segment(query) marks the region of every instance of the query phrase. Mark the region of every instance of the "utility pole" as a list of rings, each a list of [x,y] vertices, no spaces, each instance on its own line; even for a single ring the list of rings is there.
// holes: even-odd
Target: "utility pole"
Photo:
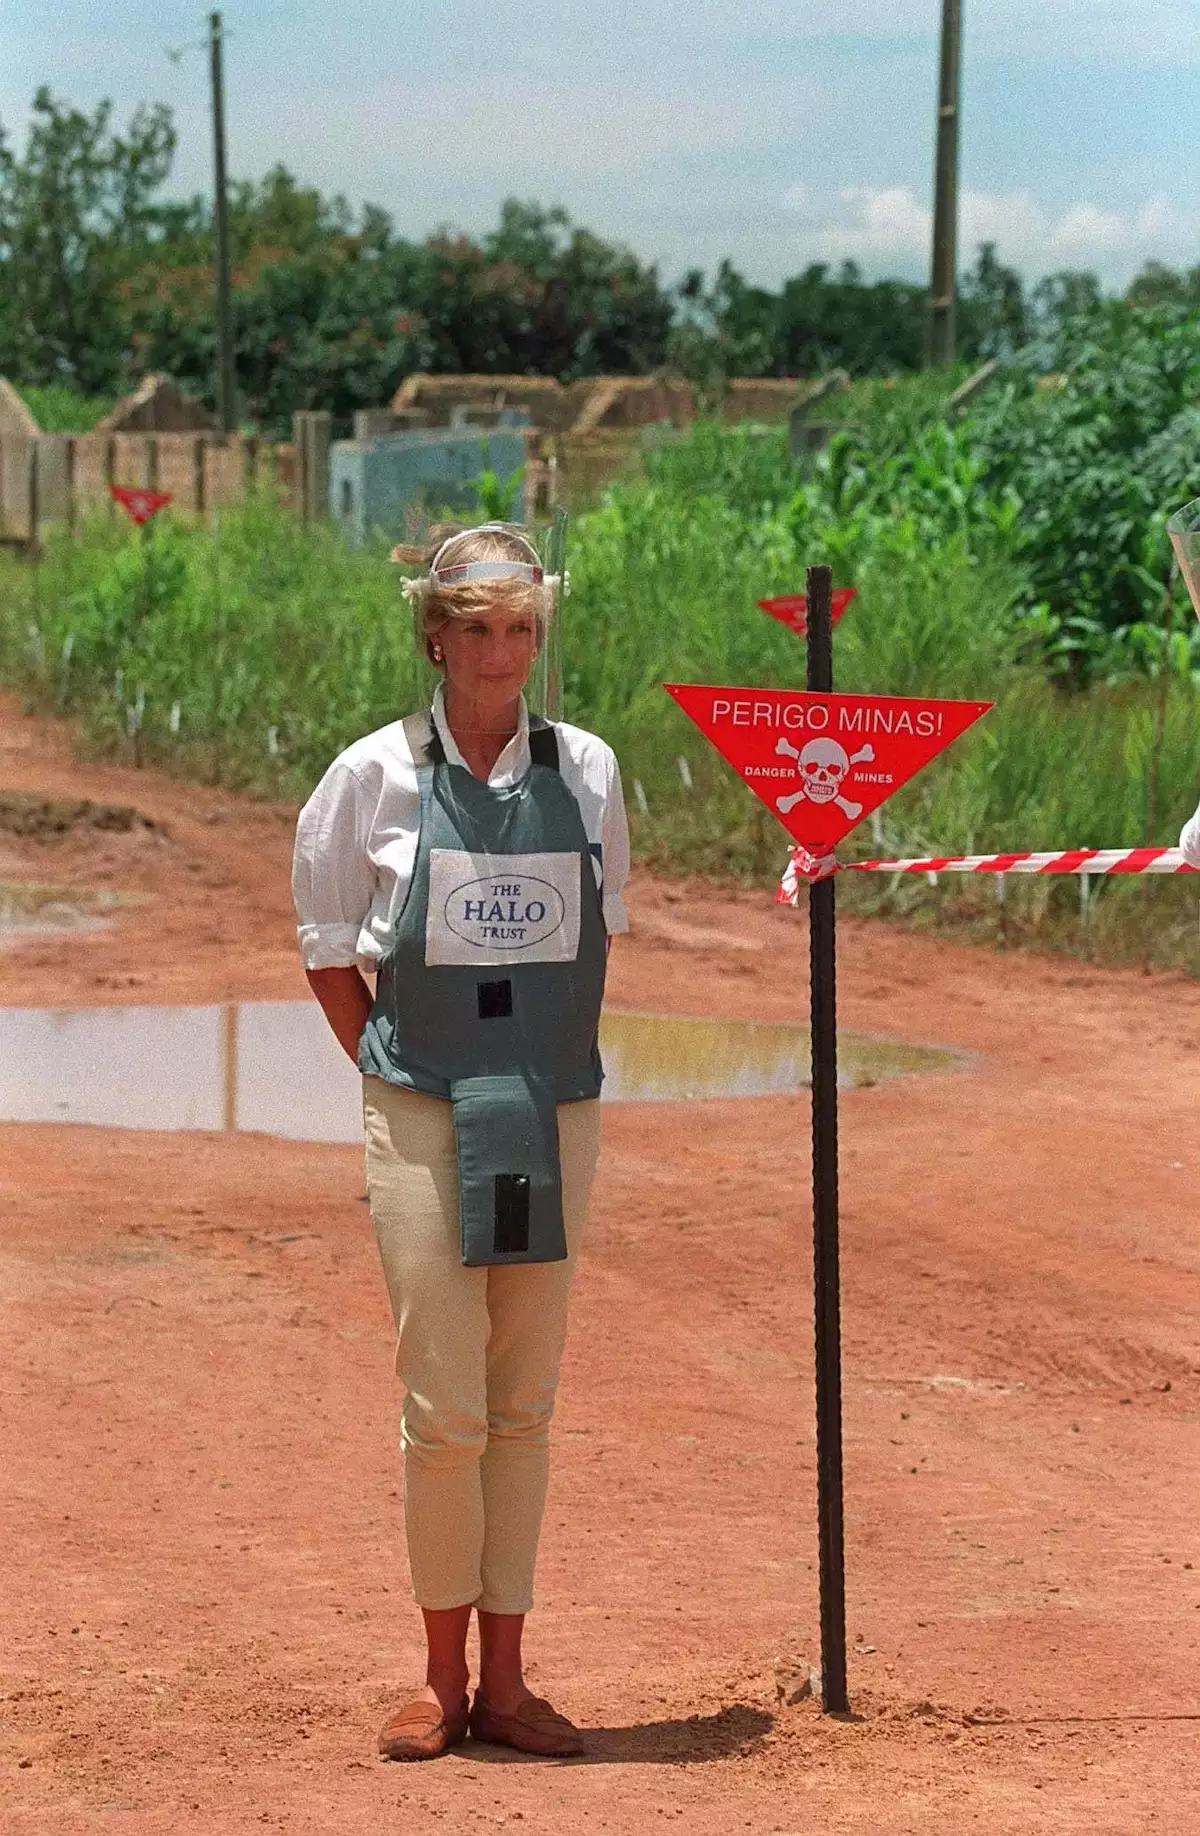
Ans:
[[[962,0],[943,0],[938,117],[937,121],[934,220],[929,331],[929,360],[934,368],[952,366],[956,355],[956,317],[959,113],[961,52]]]
[[[222,63],[222,14],[214,11],[210,16],[210,45],[215,187],[215,279],[218,368],[217,385],[218,413],[222,434],[228,436],[236,431],[237,422],[232,319]]]

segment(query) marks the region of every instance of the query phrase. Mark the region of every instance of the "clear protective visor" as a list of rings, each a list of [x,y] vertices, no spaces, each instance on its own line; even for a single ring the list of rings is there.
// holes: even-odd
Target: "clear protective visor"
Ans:
[[[542,648],[535,662],[527,690],[527,699],[531,710],[549,720],[563,719],[562,688],[562,630],[568,592],[567,555],[568,511],[559,506],[550,522],[525,532],[540,556],[545,575],[558,581],[549,605]]]
[[[1200,497],[1178,511],[1168,520],[1167,529],[1181,573],[1189,592],[1195,612],[1200,618]]]

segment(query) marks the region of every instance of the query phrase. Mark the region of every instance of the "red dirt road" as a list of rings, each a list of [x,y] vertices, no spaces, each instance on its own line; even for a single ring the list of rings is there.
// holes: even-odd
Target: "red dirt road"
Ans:
[[[419,1645],[403,1561],[389,1316],[369,1230],[359,1151],[239,1135],[148,1135],[56,1126],[0,1126],[0,1831],[22,1836],[125,1830],[143,1836],[459,1831],[509,1823],[529,1832],[778,1832],[1194,1836],[1200,1825],[1200,994],[1190,981],[961,948],[850,921],[842,925],[841,1018],[856,1029],[967,1049],[969,1069],[857,1091],[843,1100],[843,1288],[852,1722],[776,1704],[774,1658],[817,1659],[806,1099],[612,1107],[563,1379],[538,1610],[529,1624],[532,1681],[595,1731],[584,1762],[529,1762],[469,1744],[432,1766],[387,1766],[373,1756],[386,1705],[417,1676]],[[20,718],[10,700],[0,710],[0,790],[134,805],[159,826],[40,839],[0,833],[0,875],[141,892],[110,934],[20,944],[0,951],[0,1004],[303,998],[288,891],[292,815],[138,772],[74,764],[63,728]],[[804,922],[766,901],[640,878],[631,899],[636,931],[613,952],[613,1006],[768,1019],[803,1013]]]

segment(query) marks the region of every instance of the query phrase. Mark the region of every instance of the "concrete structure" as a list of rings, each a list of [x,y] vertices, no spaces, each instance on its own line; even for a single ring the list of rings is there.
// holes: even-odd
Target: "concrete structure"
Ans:
[[[30,469],[34,447],[40,431],[36,419],[19,393],[5,378],[0,377],[0,538],[11,528],[24,530],[28,523],[30,503]]]
[[[40,430],[38,423],[23,398],[6,378],[0,377],[0,437],[34,437]]]
[[[788,415],[789,454],[794,464],[801,464],[826,446],[840,426],[840,419],[831,400],[850,386],[850,376],[843,369],[835,369],[815,383],[807,387],[794,399]]]
[[[185,395],[173,378],[163,373],[151,373],[144,377],[135,389],[120,399],[96,425],[95,432],[105,434],[140,432],[153,433],[218,432],[216,420],[203,406]]]
[[[550,515],[561,497],[581,506],[636,465],[648,444],[686,428],[696,417],[697,403],[691,384],[657,377],[585,379],[567,384],[548,378],[513,375],[417,375],[408,378],[387,407],[357,413],[354,440],[331,445],[331,418],[327,411],[304,411],[293,416],[294,441],[276,444],[238,435],[223,441],[210,414],[163,374],[149,375],[88,434],[43,434],[17,390],[0,378],[0,539],[26,543],[49,521],[73,523],[98,505],[111,510],[111,485],[143,485],[171,492],[174,512],[204,513],[219,504],[239,501],[256,484],[274,489],[307,519],[331,513],[361,535],[372,526],[406,534],[406,505],[473,511],[477,505],[468,483],[489,467],[505,479],[524,467],[523,514]],[[791,379],[732,380],[720,406],[726,422],[785,422],[803,386]],[[822,437],[810,426],[806,439]]]
[[[556,379],[504,374],[494,375],[472,374],[435,375],[419,372],[409,375],[391,400],[391,411],[399,413],[421,412],[428,427],[446,427],[464,420],[487,423],[509,409],[525,410],[530,424],[540,432],[565,432],[570,429],[596,384],[591,380],[564,385]]]
[[[293,440],[295,455],[295,493],[297,506],[305,523],[327,514],[330,502],[330,457],[332,438],[332,414],[328,411],[297,411],[293,416]]]
[[[527,463],[526,501],[529,513],[550,511],[561,493],[577,505],[587,501],[636,463],[646,442],[688,427],[698,416],[697,395],[689,382],[653,376],[586,379],[564,384],[552,378],[505,375],[416,373],[407,378],[390,403],[392,414],[423,415],[431,428],[491,424],[507,406],[526,409],[535,433]],[[756,422],[774,424],[785,422],[803,384],[793,379],[738,378],[727,384],[717,412],[726,423]]]
[[[691,383],[654,377],[611,377],[587,379],[564,384],[552,378],[481,374],[441,375],[415,373],[406,379],[391,401],[392,412],[424,414],[430,426],[451,425],[463,417],[477,423],[511,406],[527,409],[532,426],[540,433],[580,438],[611,432],[625,432],[663,423],[684,427],[697,417],[696,398]],[[728,422],[754,420],[783,423],[803,384],[796,379],[740,378],[728,382],[721,407],[721,417]]]
[[[418,429],[332,444],[329,469],[329,512],[353,540],[360,543],[376,531],[393,541],[410,536],[414,521],[435,520],[442,510],[475,517],[479,510],[478,496],[471,487],[484,471],[492,470],[504,485],[526,466],[528,455],[528,416],[523,410],[507,410],[497,426],[480,428],[468,426]],[[532,505],[517,502],[516,517],[532,512]]]
[[[953,421],[962,418],[977,397],[987,389],[1000,373],[1000,365],[998,359],[989,359],[952,393],[946,408],[946,419]]]
[[[160,489],[172,494],[172,513],[201,514],[221,505],[240,502],[251,488],[277,491],[283,502],[304,509],[294,444],[276,444],[235,436],[226,442],[215,435],[185,434],[42,434],[14,439],[0,431],[0,539],[26,545],[51,522],[73,525],[96,510],[117,515],[111,496],[112,484]],[[328,487],[316,512],[324,515]]]
[[[307,508],[294,446],[235,436],[223,441],[210,414],[185,396],[169,376],[149,375],[89,433],[43,433],[16,389],[0,378],[0,540],[28,545],[52,522],[73,524],[98,507],[114,515],[111,486],[144,486],[170,492],[175,512],[202,513],[220,504],[240,501],[256,485],[278,490],[285,501]],[[314,452],[304,454],[320,494],[316,514],[324,514],[329,492],[319,433]],[[325,426],[324,453],[328,452],[328,414],[308,418]]]

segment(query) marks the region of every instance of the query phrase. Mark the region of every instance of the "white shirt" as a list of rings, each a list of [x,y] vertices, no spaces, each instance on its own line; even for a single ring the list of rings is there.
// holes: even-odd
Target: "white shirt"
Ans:
[[[1200,869],[1200,807],[1195,814],[1185,826],[1181,834],[1179,845],[1187,864]]]
[[[351,744],[330,766],[298,816],[291,889],[299,920],[297,935],[306,969],[355,966],[372,973],[394,942],[394,927],[405,902],[415,864],[420,820],[420,798],[416,768],[403,721],[399,720]],[[618,764],[611,748],[595,735],[566,723],[556,723],[561,776],[578,803],[601,893],[605,924],[610,934],[628,931],[629,923],[622,895],[629,871],[629,837]],[[522,698],[518,730],[500,754],[487,780],[496,789],[513,785],[531,768],[528,713]],[[432,715],[449,763],[466,764],[446,724],[441,685],[433,700]]]

